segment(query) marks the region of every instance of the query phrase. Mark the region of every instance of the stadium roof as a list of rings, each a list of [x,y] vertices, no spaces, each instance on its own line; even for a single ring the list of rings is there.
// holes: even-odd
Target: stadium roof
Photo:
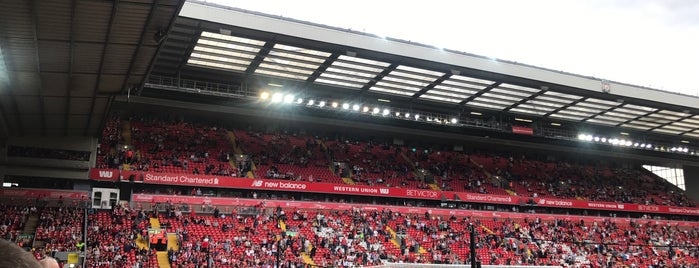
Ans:
[[[274,81],[295,81],[303,83],[307,90],[316,90],[315,94],[374,97],[456,111],[469,110],[484,110],[541,120],[587,124],[686,138],[699,138],[699,98],[690,96],[551,70],[403,41],[237,9],[198,2],[189,1],[184,6],[156,60],[152,74],[159,76],[179,76],[206,81],[226,82],[255,80]],[[513,42],[504,39],[496,42]]]
[[[165,33],[184,2],[177,0],[70,1],[60,0],[32,0],[28,1],[1,1],[0,9],[0,136],[11,135],[19,136],[30,135],[99,135],[103,117],[107,114],[113,96],[126,92],[129,87],[141,85],[159,44],[154,37],[159,31]]]
[[[671,140],[699,138],[699,98],[557,71],[348,30],[199,2],[170,0],[97,2],[51,0],[4,3],[0,11],[0,50],[8,73],[0,101],[0,131],[12,135],[97,135],[114,95],[125,95],[138,85],[153,85],[164,79],[180,79],[234,85],[256,92],[277,83],[303,92],[308,95],[391,101],[391,105],[429,109],[455,114],[478,111],[516,116],[536,121],[596,126],[664,136]],[[515,42],[504,37],[493,42]]]

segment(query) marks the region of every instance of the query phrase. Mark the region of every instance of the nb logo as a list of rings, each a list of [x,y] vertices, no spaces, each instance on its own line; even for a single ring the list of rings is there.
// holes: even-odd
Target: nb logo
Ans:
[[[263,181],[260,180],[256,180],[252,182],[252,186],[255,187],[261,187],[263,185]]]
[[[113,176],[113,172],[111,171],[99,171],[99,176],[102,178],[111,178]]]
[[[539,202],[539,204],[545,204],[546,200],[545,202],[545,199],[540,199]]]

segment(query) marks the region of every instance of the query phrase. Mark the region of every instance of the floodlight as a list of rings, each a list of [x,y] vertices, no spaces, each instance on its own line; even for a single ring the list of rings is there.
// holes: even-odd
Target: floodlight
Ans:
[[[387,116],[390,112],[390,110],[388,109],[384,109],[382,113],[382,115]]]
[[[594,137],[594,141],[597,142],[601,141],[600,140],[600,137]]]
[[[269,92],[264,91],[260,93],[260,99],[263,100],[267,100],[270,96]]]
[[[410,117],[410,113],[405,113],[405,117],[408,118]]]
[[[339,104],[336,102],[332,102],[331,106],[334,108],[337,108]]]
[[[299,104],[303,103],[303,99],[302,98],[298,98],[297,101],[298,105]]]
[[[400,112],[396,112],[395,115],[396,117],[400,116]]]
[[[284,96],[282,95],[284,94],[278,93],[274,93],[272,96],[271,102],[274,103],[278,103],[282,101]]]
[[[368,106],[364,106],[362,110],[364,112],[368,112],[369,111],[369,107]]]
[[[288,94],[284,96],[284,102],[287,103],[291,103],[295,100],[295,96],[292,94]]]
[[[625,142],[625,146],[631,146],[633,144],[632,141],[628,140]]]
[[[417,120],[421,117],[419,116],[421,115],[417,114],[414,116],[415,120]]]
[[[601,140],[601,142],[606,143],[607,142],[607,138],[606,137],[602,137]]]
[[[346,110],[350,108],[350,105],[347,103],[343,103],[342,108]]]
[[[378,107],[374,107],[376,108],[373,108],[372,113],[375,114],[379,113],[380,109]]]
[[[578,137],[579,140],[585,140],[586,135],[584,134],[579,134]]]
[[[315,101],[311,99],[312,100],[309,100],[307,105],[312,106],[310,105],[314,105]]]
[[[319,103],[319,107],[324,107],[326,103],[325,101],[320,101]]]
[[[356,104],[352,106],[352,108],[354,111],[358,111],[360,109],[360,105]]]
[[[453,124],[455,124],[459,121],[457,120],[459,119],[453,118],[449,121]]]

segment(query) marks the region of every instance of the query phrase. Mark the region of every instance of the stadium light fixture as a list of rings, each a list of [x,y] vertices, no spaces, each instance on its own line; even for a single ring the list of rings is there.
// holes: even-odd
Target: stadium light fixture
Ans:
[[[551,123],[550,124],[550,125],[555,126],[562,126],[560,125],[562,124],[553,122]]]
[[[350,105],[347,103],[343,103],[342,106],[343,109],[346,110],[350,108]]]
[[[372,114],[377,114],[381,111],[380,110],[378,107],[375,107],[374,109],[373,107]]]
[[[274,93],[271,98],[271,102],[273,103],[277,103],[282,102],[282,101],[284,97],[282,93]]]
[[[337,108],[339,104],[336,102],[332,102],[331,105],[333,108]]]
[[[601,140],[602,143],[606,143],[607,142],[607,138],[606,137],[602,137]]]
[[[356,104],[355,103],[352,107],[353,110],[355,111],[359,111],[360,107],[360,105]]]
[[[458,123],[458,119],[457,118],[453,118],[449,121],[453,124],[454,124]]]
[[[479,112],[470,112],[471,115],[475,115],[479,116],[483,114]]]
[[[400,115],[400,112],[396,112],[395,115],[397,117],[401,116]]]
[[[326,102],[324,101],[320,101],[319,103],[319,107],[321,107],[321,108],[325,106],[326,104]]]
[[[286,94],[284,97],[284,103],[291,103],[296,99],[294,95],[292,94]]]
[[[303,99],[302,98],[298,98],[297,101],[298,104],[302,104],[303,103]]]
[[[628,136],[629,134],[630,133],[624,132],[620,132],[621,135]]]
[[[410,116],[410,113],[405,113],[404,117],[405,116],[407,118],[411,117]]]
[[[382,111],[382,115],[385,116],[389,115],[390,111],[389,109],[385,109]]]
[[[600,137],[596,136],[595,135],[594,140],[595,142],[599,142],[601,140]]]
[[[315,104],[315,101],[312,99],[308,101],[307,105],[311,106]]]
[[[415,115],[414,116],[415,120],[417,120],[421,117],[419,116],[421,115],[417,114]]]
[[[681,140],[682,143],[688,144],[691,143],[687,140]]]
[[[269,99],[270,96],[269,92],[265,91],[264,91],[260,93],[260,98],[261,100],[265,100]]]
[[[368,113],[370,108],[368,106],[364,106],[362,110],[362,111],[366,113],[367,111]]]

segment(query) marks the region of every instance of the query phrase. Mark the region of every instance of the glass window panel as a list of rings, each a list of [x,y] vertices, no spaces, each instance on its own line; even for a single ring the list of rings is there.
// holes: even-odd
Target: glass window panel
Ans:
[[[551,91],[548,91],[544,93],[543,96],[550,96],[556,99],[560,99],[577,100],[583,98],[580,96],[563,93]]]
[[[622,127],[638,129],[643,130],[647,130],[651,128],[647,126],[643,126],[631,124],[625,124],[623,125],[622,126]]]
[[[655,108],[647,107],[643,106],[628,104],[626,104],[622,107],[626,108],[638,110],[648,112],[652,112],[658,110]]]
[[[458,93],[465,93],[471,95],[476,94],[477,91],[478,93],[478,90],[466,89],[465,88],[449,87],[441,85],[438,85],[433,88],[438,89],[444,91],[450,91]]]
[[[193,48],[193,52],[191,53],[198,52],[205,52],[217,54],[224,56],[228,56],[242,58],[246,58],[252,60],[255,56],[257,52],[256,51],[244,52],[240,52],[239,50],[223,49],[214,48],[201,46],[198,45]]]
[[[502,89],[504,88],[495,88],[489,91],[489,92],[493,93],[497,93],[511,95],[520,96],[523,98],[525,98],[530,96],[533,94],[530,92],[524,92],[512,90]]]
[[[671,134],[679,134],[683,132],[683,131],[676,130],[662,129],[654,129],[653,132],[657,132]]]
[[[629,120],[625,118],[614,117],[612,116],[606,116],[606,114],[603,116],[596,116],[595,119],[605,120],[609,121],[618,122],[624,122]]]
[[[537,98],[534,99],[540,101],[545,101],[550,103],[562,106],[570,103],[573,102],[567,99],[561,99],[552,97],[548,97],[543,95],[535,97]]]
[[[572,107],[584,107],[597,109],[599,111],[606,110],[612,107],[613,106],[602,105],[594,103],[585,102],[581,102]]]
[[[245,66],[249,65],[251,61],[250,60],[246,60],[234,58],[216,56],[205,54],[201,54],[196,52],[192,52],[190,56],[190,60],[192,59],[196,59],[201,61],[205,61],[207,60],[219,62],[224,63],[231,63],[240,65]]]
[[[643,165],[643,168],[654,173],[656,175],[683,190],[686,190],[685,185],[684,174],[683,169],[677,168],[659,166],[647,165]]]
[[[686,133],[682,135],[687,136],[699,138],[699,133]]]
[[[364,66],[351,64],[346,62],[334,61],[331,65],[330,69],[331,68],[338,70],[349,71],[348,69],[355,70],[353,71],[370,74],[373,76],[377,76],[376,75],[383,71],[383,69],[377,68],[366,67]],[[334,67],[343,67],[341,68],[332,68]]]
[[[527,109],[535,111],[548,112],[552,111],[556,109],[555,107],[551,107],[538,105],[532,105],[528,103],[524,103],[526,104],[521,104],[516,107],[522,109]]]
[[[682,121],[678,122],[673,122],[672,125],[679,126],[692,129],[697,128],[699,128],[699,125],[695,124],[686,123]]]
[[[667,125],[665,126],[663,126],[662,129],[668,129],[675,130],[683,132],[691,130],[692,129],[683,126]]]
[[[322,58],[326,58],[331,55],[331,54],[332,53],[315,50],[303,48],[280,44],[275,44],[273,49],[276,49],[295,52],[305,54],[318,56]],[[273,52],[274,50],[270,51]]]
[[[389,63],[372,60],[362,58],[346,56],[347,55],[340,55],[338,59],[340,60],[356,62],[365,65],[373,65],[383,67],[387,67],[391,64]],[[356,66],[360,66],[364,67],[365,66],[359,65],[354,65]]]
[[[454,93],[450,92],[441,91],[433,89],[427,92],[428,94],[432,94],[445,96],[452,97],[460,99],[464,99],[469,97],[470,95]]]
[[[526,102],[527,104],[535,106],[540,106],[543,108],[547,108],[556,109],[564,106],[563,105],[563,104],[547,102],[536,99],[532,100],[530,100]]]
[[[608,107],[614,106],[620,104],[619,102],[606,100],[592,98],[588,98],[585,102],[590,102],[600,104],[602,104]]]
[[[264,62],[260,64],[259,68],[264,68],[278,70],[282,71],[295,72],[297,73],[309,75],[313,73],[313,70],[310,70],[302,68],[298,68],[294,66],[282,65],[272,64]]]
[[[369,79],[364,79],[351,76],[346,76],[333,74],[327,73],[323,73],[319,76],[325,78],[331,78],[336,80],[340,80],[349,81],[361,84],[365,84],[369,82],[371,80]]]
[[[379,86],[386,88],[393,88],[397,90],[401,90],[405,91],[416,92],[420,90],[422,88],[408,85],[384,82],[383,80],[378,82],[377,81],[376,85]]]
[[[488,92],[481,95],[481,96],[485,97],[502,99],[511,101],[511,103],[517,102],[523,99],[519,97],[514,97],[506,95],[497,94],[490,92]]]
[[[656,114],[661,114],[668,115],[676,117],[685,117],[690,115],[690,114],[679,112],[672,111],[668,110],[664,110],[660,111]]]
[[[275,71],[258,68],[255,72],[257,74],[261,74],[273,76],[283,77],[295,79],[300,80],[304,80],[308,77],[306,76],[292,73],[282,72],[277,72]]]
[[[341,86],[355,88],[361,88],[365,85],[361,84],[356,84],[347,82],[332,80],[320,78],[319,78],[315,80],[316,83],[327,84]]]
[[[382,79],[382,81],[392,81],[400,83],[408,84],[416,86],[421,88],[428,85],[429,83],[430,82],[421,81],[417,81],[394,76],[387,76]]]
[[[510,105],[499,105],[491,103],[485,103],[476,101],[472,101],[467,104],[469,105],[476,106],[490,109],[501,110],[509,106]]]
[[[294,61],[281,58],[278,58],[269,56],[265,58],[263,62],[280,65],[294,66],[306,68],[314,70],[318,68],[319,64],[313,64],[305,62]]]
[[[387,88],[385,88],[377,86],[372,86],[374,87],[370,88],[370,91],[374,91],[387,93],[391,94],[402,95],[411,96],[415,93],[413,92],[409,92],[398,90]]]
[[[232,70],[240,71],[244,71],[248,68],[246,66],[242,66],[230,64],[218,63],[209,62],[191,58],[188,60],[188,64],[192,65],[196,65],[204,67],[215,68],[225,69]]]
[[[573,116],[585,118],[591,116],[595,114],[595,113],[584,112],[572,110],[562,110],[557,113],[571,115]]]
[[[657,118],[652,118],[644,117],[636,120],[635,121],[641,122],[645,122],[661,124],[666,124],[672,122],[672,120],[661,119]]]
[[[637,117],[637,116],[624,113],[615,112],[611,111],[613,112],[608,112],[604,113],[604,116],[612,118],[621,118],[626,120]]]
[[[599,124],[606,125],[616,125],[619,123],[617,122],[611,122],[606,120],[594,119],[590,119],[585,121],[586,122]]]
[[[327,68],[325,73],[332,73],[335,75],[341,74],[345,74],[353,76],[365,77],[367,79],[371,79],[376,76],[375,75],[375,74],[366,73],[362,72],[349,71],[345,69],[340,69],[332,67],[328,67],[330,68]]]
[[[504,83],[497,87],[500,88],[505,88],[518,90],[527,92],[531,93],[535,93],[540,91],[540,89],[531,88],[517,85]]]
[[[422,98],[440,101],[448,102],[453,103],[457,103],[461,102],[461,99],[458,99],[445,97],[434,95],[424,94],[419,97]]]
[[[523,109],[518,106],[518,108],[514,108],[509,111],[515,112],[519,112],[522,113],[539,115],[543,115],[547,113],[546,111],[534,110],[527,109]]]
[[[435,71],[417,68],[401,65],[396,68],[398,70],[403,70],[405,71],[417,73],[424,74],[423,77],[439,77],[443,75],[444,75],[444,73]]]
[[[488,85],[493,83],[493,81],[481,79],[474,78],[460,75],[452,75],[449,80],[456,82],[459,81],[463,83],[464,82],[468,82],[472,83],[483,84]]]
[[[580,120],[584,119],[584,117],[580,117],[571,115],[556,113],[558,114],[553,114],[548,117],[551,117],[565,119],[576,121],[580,121]]]
[[[643,111],[632,109],[621,108],[617,108],[612,111],[619,112],[629,114],[631,114],[635,116],[638,116],[643,115],[649,113],[648,111]]]
[[[475,99],[477,101],[487,103],[494,103],[503,105],[506,107],[511,105],[515,102],[512,102],[504,100],[491,98],[487,98],[487,96],[482,95],[482,96]]]

